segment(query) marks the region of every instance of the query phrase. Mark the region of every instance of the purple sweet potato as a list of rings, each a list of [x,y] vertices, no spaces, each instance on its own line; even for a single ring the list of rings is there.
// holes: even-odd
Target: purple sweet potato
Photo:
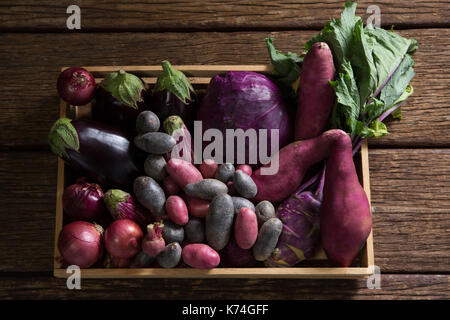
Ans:
[[[240,210],[237,216],[234,227],[234,233],[236,242],[239,247],[243,249],[250,249],[254,244],[258,235],[258,225],[257,218],[255,212],[251,209],[243,206]]]
[[[258,192],[253,201],[258,202],[265,200],[276,202],[282,201],[294,193],[301,183],[308,168],[314,164],[328,157],[330,149],[334,142],[342,137],[347,135],[344,131],[337,129],[333,129],[327,131],[315,138],[294,142],[281,149],[278,154],[278,171],[274,174],[269,174],[263,175],[261,171],[264,167],[268,167],[272,164],[270,163],[252,173],[252,177],[257,187]],[[276,155],[270,161],[276,161]]]
[[[218,253],[213,249],[209,246],[205,244],[195,243],[197,244],[189,244],[184,247],[182,251],[182,258],[185,263],[190,266],[195,268],[202,269],[211,269],[216,267],[220,262],[220,257]]]
[[[335,97],[335,93],[329,81],[334,79],[335,71],[331,50],[325,42],[316,42],[305,56],[302,66],[299,89],[299,99],[295,125],[295,140],[309,139],[320,135],[324,130],[329,120],[334,103]]]
[[[343,136],[333,144],[327,164],[320,223],[322,245],[326,253],[329,260],[335,265],[341,267],[349,267],[364,244],[371,231],[372,221],[368,199],[366,194],[358,179],[352,155],[352,143],[349,136]]]

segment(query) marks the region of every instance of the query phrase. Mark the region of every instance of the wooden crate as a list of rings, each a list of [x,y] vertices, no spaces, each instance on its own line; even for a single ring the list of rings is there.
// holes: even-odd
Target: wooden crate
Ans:
[[[202,270],[190,268],[176,268],[172,269],[154,268],[129,269],[109,268],[96,268],[82,269],[81,276],[85,278],[223,278],[346,278],[364,278],[374,273],[374,262],[373,237],[371,232],[357,259],[356,265],[351,267],[343,268],[301,265],[289,268],[268,268],[264,267],[252,268],[217,268],[209,270]],[[212,76],[229,71],[253,71],[267,74],[271,72],[271,66],[265,65],[215,65],[206,66],[187,65],[173,67],[185,73],[195,88],[205,88]],[[63,160],[58,159],[57,194],[56,203],[55,250],[54,277],[67,277],[66,269],[62,268],[59,262],[60,256],[57,245],[58,236],[63,226],[62,194],[66,185],[65,176],[66,168]],[[161,71],[161,66],[116,66],[112,67],[100,66],[84,67],[91,72],[99,83],[105,75],[120,68],[139,76],[150,85],[154,84]],[[360,158],[355,160],[360,179],[370,201],[370,188],[368,154],[367,142],[361,146]],[[82,116],[89,116],[91,106],[74,107],[61,100],[60,105],[60,117],[78,118]],[[322,249],[311,261],[326,262],[326,257]]]

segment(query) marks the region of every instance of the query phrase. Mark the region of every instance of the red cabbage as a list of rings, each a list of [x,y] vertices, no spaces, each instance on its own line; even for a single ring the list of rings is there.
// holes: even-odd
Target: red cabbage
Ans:
[[[202,126],[203,132],[208,129],[213,128],[221,130],[224,135],[224,151],[226,150],[225,135],[225,129],[241,129],[245,130],[253,128],[258,134],[258,129],[279,129],[279,146],[280,148],[292,141],[293,135],[293,127],[287,106],[278,87],[266,76],[255,72],[231,71],[223,75],[218,75],[213,78],[210,83],[206,94],[202,100],[197,113],[197,119],[202,121]],[[271,139],[269,130],[267,134],[267,148],[268,156],[270,156]],[[246,155],[246,164],[249,164],[248,157],[249,144],[247,139],[245,147]]]

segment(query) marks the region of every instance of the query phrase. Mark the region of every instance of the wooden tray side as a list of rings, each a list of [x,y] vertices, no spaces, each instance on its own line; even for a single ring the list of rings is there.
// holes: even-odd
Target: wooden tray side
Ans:
[[[362,184],[368,198],[370,210],[371,214],[372,214],[371,200],[370,181],[369,163],[368,150],[368,145],[366,139],[361,146],[361,172],[362,170],[361,176]],[[370,274],[374,274],[374,260],[373,237],[373,229],[369,235],[366,241],[366,245],[363,251],[362,259],[362,263],[367,267]]]
[[[373,238],[371,233],[360,253],[360,267],[337,268],[319,267],[266,268],[217,268],[210,270],[201,270],[189,268],[164,269],[160,268],[125,269],[82,269],[82,277],[87,278],[312,278],[335,279],[363,278],[373,274],[374,266]],[[251,66],[237,65],[213,65],[203,66],[188,65],[173,67],[184,72],[194,86],[208,84],[211,78],[216,75],[230,70],[243,71],[251,71],[269,74],[273,67],[266,65],[255,65]],[[61,268],[59,260],[60,256],[57,245],[58,237],[63,225],[62,195],[65,187],[65,165],[63,159],[58,159],[58,173],[56,202],[55,245],[54,276],[64,278],[69,276],[65,269]],[[106,74],[121,69],[139,75],[147,84],[154,84],[162,70],[161,66],[94,66],[86,67],[95,77],[98,84]],[[361,149],[361,181],[370,202],[370,188],[368,154],[367,142],[363,142]],[[70,106],[61,99],[60,108],[60,117],[66,117],[77,118],[83,116],[89,116],[91,106],[84,106],[80,108]],[[315,259],[327,259],[322,249],[315,257]]]

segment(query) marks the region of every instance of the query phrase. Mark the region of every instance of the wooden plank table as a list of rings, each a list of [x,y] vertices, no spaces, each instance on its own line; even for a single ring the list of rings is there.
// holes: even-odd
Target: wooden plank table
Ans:
[[[374,215],[375,264],[381,268],[381,289],[368,289],[365,280],[207,279],[171,279],[83,280],[82,290],[75,292],[66,289],[64,280],[52,278],[56,172],[56,157],[48,151],[46,139],[49,128],[58,116],[58,99],[55,86],[60,67],[71,65],[154,65],[167,58],[174,64],[263,64],[269,62],[263,38],[272,36],[278,49],[301,52],[306,41],[331,18],[339,15],[344,2],[327,0],[315,3],[310,1],[155,1],[143,0],[136,4],[130,1],[85,0],[81,1],[58,1],[5,0],[0,5],[0,207],[0,299],[29,298],[54,298],[197,299],[426,299],[449,299],[450,245],[450,91],[450,11],[445,1],[398,1],[386,0],[375,3],[381,8],[382,26],[389,27],[394,24],[401,34],[419,40],[419,50],[415,56],[416,76],[413,81],[415,92],[403,109],[403,120],[389,123],[390,136],[369,141],[372,200]],[[66,30],[66,7],[74,2],[81,7],[82,31]],[[359,1],[358,14],[365,16],[371,1]],[[147,289],[160,282],[158,292]]]

